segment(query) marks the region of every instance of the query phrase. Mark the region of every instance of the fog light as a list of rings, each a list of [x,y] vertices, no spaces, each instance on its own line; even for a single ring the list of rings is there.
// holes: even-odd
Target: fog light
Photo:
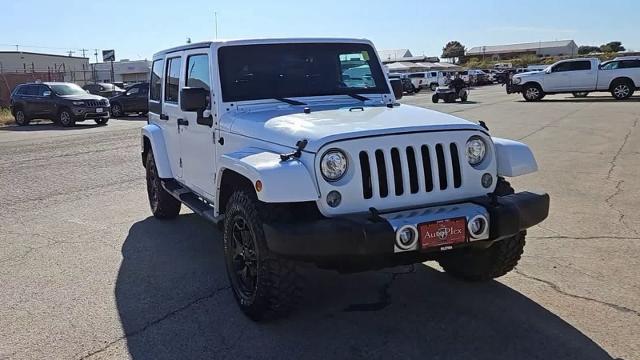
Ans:
[[[487,173],[486,173],[482,175],[481,182],[483,187],[485,188],[489,188],[492,184],[493,182],[493,178],[491,174]]]
[[[397,230],[396,235],[396,243],[397,247],[403,250],[412,250],[415,248],[418,238],[418,234],[417,230],[414,226],[410,225],[405,225]]]
[[[337,191],[333,191],[329,192],[326,199],[327,203],[330,207],[334,208],[340,205],[341,201],[341,194]]]
[[[488,226],[488,222],[485,217],[481,215],[477,215],[469,221],[468,225],[468,229],[470,234],[473,238],[478,238],[482,237],[487,234]]]

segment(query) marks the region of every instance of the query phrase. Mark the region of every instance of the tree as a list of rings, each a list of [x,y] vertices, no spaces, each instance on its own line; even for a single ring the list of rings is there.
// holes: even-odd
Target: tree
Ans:
[[[605,52],[619,52],[624,51],[626,50],[620,41],[614,41],[600,46],[600,51]]]
[[[455,60],[454,61],[459,58],[464,57],[466,49],[465,48],[460,42],[456,41],[451,41],[447,43],[443,49],[442,57],[445,58],[452,58]]]
[[[586,45],[584,46],[580,46],[578,49],[578,54],[583,55],[589,54],[595,52],[600,52],[600,47],[594,46],[590,46]]]

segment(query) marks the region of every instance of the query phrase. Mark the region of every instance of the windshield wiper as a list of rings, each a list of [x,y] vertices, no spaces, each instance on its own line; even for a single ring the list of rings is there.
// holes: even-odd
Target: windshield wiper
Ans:
[[[302,105],[306,105],[305,103],[295,100],[286,98],[276,97],[272,99],[274,99],[291,105],[297,105],[295,106]]]
[[[370,100],[370,99],[364,96],[363,96],[356,94],[345,94],[348,96],[361,101],[364,102]]]

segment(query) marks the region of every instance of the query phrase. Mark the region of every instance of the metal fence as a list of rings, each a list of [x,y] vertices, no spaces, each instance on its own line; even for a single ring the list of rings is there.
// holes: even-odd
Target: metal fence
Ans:
[[[17,85],[30,82],[40,81],[44,82],[59,81],[63,81],[76,83],[81,86],[87,83],[93,82],[94,77],[94,72],[90,70],[82,71],[68,71],[54,70],[50,69],[30,71],[30,69],[26,69],[22,71],[0,72],[0,106],[4,107],[9,106],[11,93]]]

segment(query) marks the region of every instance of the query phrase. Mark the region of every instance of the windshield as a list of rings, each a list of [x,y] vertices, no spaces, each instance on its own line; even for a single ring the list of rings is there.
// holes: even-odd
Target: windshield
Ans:
[[[340,43],[301,43],[299,44],[276,44],[233,46],[222,47],[219,51],[220,75],[223,101],[228,102],[276,98],[377,93],[390,93],[379,62],[372,47],[366,44]]]
[[[53,91],[56,94],[61,96],[68,95],[78,95],[85,94],[86,96],[86,91],[82,89],[82,88],[75,84],[51,84],[50,87]]]

